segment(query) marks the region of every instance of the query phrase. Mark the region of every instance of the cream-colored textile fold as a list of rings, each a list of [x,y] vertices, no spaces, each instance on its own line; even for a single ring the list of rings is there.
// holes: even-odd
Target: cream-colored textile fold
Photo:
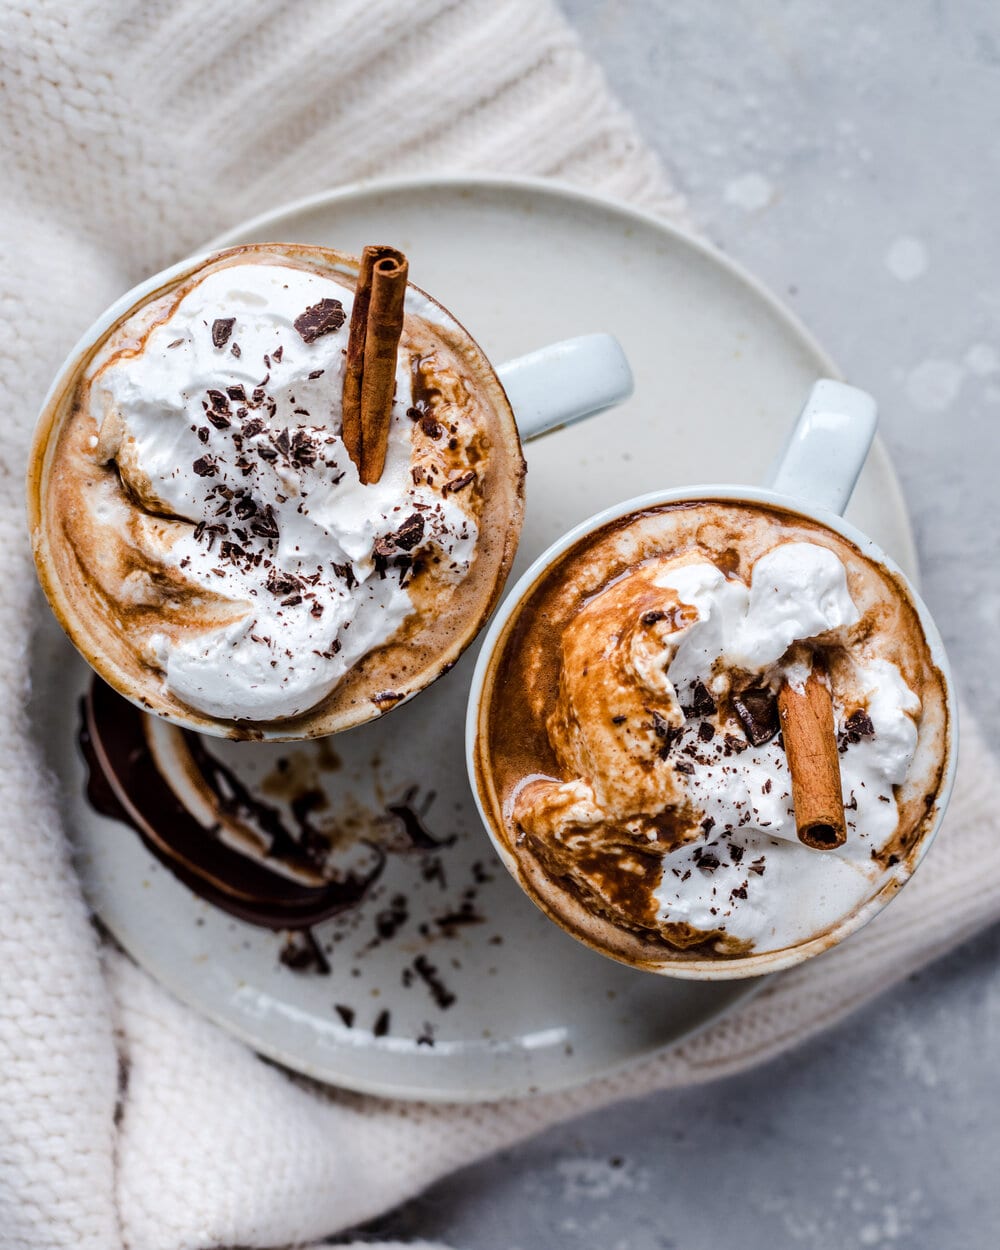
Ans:
[[[0,848],[0,1241],[6,1247],[154,1250],[302,1244],[371,1217],[449,1170],[580,1111],[656,1088],[706,1080],[762,1060],[824,1026],[1000,914],[999,790],[993,762],[968,729],[958,790],[945,830],[913,886],[862,935],[805,968],[770,981],[757,997],[698,1038],[611,1078],[569,1093],[486,1108],[380,1102],[295,1081],[182,1007],[121,955],[103,946],[86,912],[70,865],[53,783],[32,740],[26,674],[38,603],[23,520],[22,479],[29,431],[49,378],[80,331],[121,291],[242,218],[345,181],[382,174],[491,170],[560,177],[680,219],[681,200],[555,9],[545,0],[282,0],[256,3],[51,0],[26,5],[0,0],[0,281],[3,436],[0,445]]]

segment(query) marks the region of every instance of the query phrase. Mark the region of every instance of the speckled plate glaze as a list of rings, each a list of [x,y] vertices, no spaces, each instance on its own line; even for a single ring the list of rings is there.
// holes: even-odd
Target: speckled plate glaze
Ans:
[[[753,990],[747,983],[701,984],[648,976],[602,959],[550,924],[521,893],[495,859],[468,788],[463,760],[463,717],[476,648],[435,686],[382,720],[317,744],[211,744],[248,783],[279,796],[285,775],[302,778],[323,796],[316,811],[370,822],[389,849],[383,874],[361,906],[314,929],[328,972],[306,951],[298,969],[281,960],[286,936],[238,921],[197,898],[153,857],[130,827],[97,814],[84,799],[86,772],[78,747],[79,705],[90,675],[47,615],[35,651],[35,721],[63,787],[64,812],[89,900],[108,928],[146,969],[197,1010],[291,1069],[352,1089],[408,1098],[489,1100],[572,1085],[666,1046],[708,1023]],[[549,183],[500,179],[443,179],[361,185],[300,203],[247,223],[214,242],[217,246],[263,240],[318,242],[357,252],[365,242],[391,240],[409,254],[413,279],[457,313],[496,362],[567,336],[608,329],[620,337],[636,374],[636,395],[626,406],[530,445],[527,519],[513,577],[569,526],[625,497],[702,480],[759,482],[817,375],[837,375],[831,361],[775,299],[729,261],[653,217]],[[914,575],[913,543],[894,473],[882,448],[875,446],[848,515]],[[439,846],[415,845],[403,826],[415,815]]]

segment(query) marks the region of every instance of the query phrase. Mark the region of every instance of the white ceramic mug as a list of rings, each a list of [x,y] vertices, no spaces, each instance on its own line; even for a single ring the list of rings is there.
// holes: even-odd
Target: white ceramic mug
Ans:
[[[947,704],[946,757],[933,803],[906,871],[882,884],[872,896],[834,925],[790,948],[741,956],[674,958],[668,949],[638,965],[652,972],[691,979],[734,979],[785,969],[834,945],[866,923],[886,905],[922,859],[940,825],[953,786],[957,755],[957,707],[947,659],[939,633],[925,606],[894,561],[870,539],[842,518],[875,434],[876,403],[869,394],[834,380],[817,381],[770,475],[767,488],[711,484],[646,494],[613,506],[577,525],[540,555],[506,596],[486,634],[472,682],[466,721],[466,754],[471,785],[482,820],[503,863],[528,894],[556,923],[604,954],[622,959],[563,923],[533,890],[521,864],[504,837],[502,813],[490,773],[485,724],[498,659],[525,603],[556,562],[583,540],[613,521],[659,506],[706,500],[758,504],[797,514],[840,535],[897,579],[916,610],[933,662],[943,676]]]
[[[384,713],[376,704],[359,701],[347,710],[318,715],[301,729],[291,722],[256,723],[219,720],[186,707],[157,690],[154,679],[139,671],[128,671],[113,661],[97,615],[81,608],[65,590],[51,555],[45,499],[53,446],[78,380],[111,332],[131,316],[225,253],[208,253],[188,259],[142,282],[113,303],[79,339],[57,374],[42,405],[29,461],[27,494],[29,527],[40,581],[56,617],[78,649],[104,680],[133,703],[187,729],[218,736],[278,739],[320,736],[346,729]],[[501,422],[500,450],[513,445],[508,460],[516,460],[518,500],[523,500],[523,463],[519,443],[571,424],[623,401],[633,390],[632,374],[619,342],[607,333],[590,334],[551,345],[499,366],[492,365],[468,331],[436,300],[411,284],[407,300],[416,299],[420,316],[466,343],[477,383],[489,394]],[[521,514],[518,510],[506,536],[505,557],[497,573],[491,600],[475,624],[415,676],[393,705],[407,701],[448,668],[476,636],[501,594],[517,544]],[[272,244],[255,246],[323,256],[326,266],[353,279],[358,260],[320,247]]]

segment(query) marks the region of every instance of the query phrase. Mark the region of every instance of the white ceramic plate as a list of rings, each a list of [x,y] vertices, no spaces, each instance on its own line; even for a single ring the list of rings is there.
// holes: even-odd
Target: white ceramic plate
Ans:
[[[37,721],[64,787],[65,807],[87,893],[98,915],[136,959],[177,995],[261,1052],[301,1072],[353,1089],[412,1098],[490,1099],[571,1085],[678,1041],[751,992],[752,984],[696,984],[649,976],[600,958],[552,926],[520,892],[495,858],[476,814],[463,763],[463,717],[474,654],[419,698],[378,722],[329,739],[336,761],[318,744],[210,744],[242,775],[259,783],[264,774],[307,773],[327,796],[329,813],[365,813],[391,835],[391,808],[409,791],[434,836],[455,839],[446,849],[393,854],[376,890],[356,911],[318,926],[316,937],[329,954],[330,972],[294,971],[279,961],[283,936],[234,920],[196,898],[151,856],[130,828],[96,814],[84,799],[85,771],[77,748],[78,704],[90,674],[51,621],[36,646]],[[364,184],[292,206],[238,228],[212,245],[265,240],[317,242],[356,252],[367,242],[391,241],[409,253],[412,278],[454,311],[495,362],[567,336],[608,329],[620,337],[636,374],[636,394],[627,406],[530,445],[527,518],[514,577],[567,527],[624,497],[701,480],[759,482],[814,379],[835,367],[796,321],[746,274],[712,251],[652,217],[548,183],[490,178]],[[895,476],[883,450],[876,445],[848,515],[914,574],[913,546]]]

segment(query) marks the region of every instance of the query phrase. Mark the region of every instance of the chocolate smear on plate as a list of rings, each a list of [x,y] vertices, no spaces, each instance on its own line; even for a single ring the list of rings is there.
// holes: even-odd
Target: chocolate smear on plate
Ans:
[[[314,972],[320,975],[329,975],[331,971],[330,963],[311,929],[306,928],[289,934],[279,956],[280,963],[296,972]]]
[[[365,873],[348,873],[335,880],[322,880],[317,864],[328,842],[311,823],[311,803],[293,804],[293,816],[299,826],[296,835],[285,823],[279,809],[254,796],[234,773],[207,748],[204,736],[179,730],[193,766],[212,795],[221,817],[249,823],[264,834],[270,844],[266,854],[249,856],[219,838],[219,826],[206,827],[186,808],[158,768],[147,739],[146,726],[150,718],[96,677],[82,702],[79,741],[88,766],[87,796],[92,807],[103,815],[132,826],[149,849],[187,887],[216,906],[250,923],[278,930],[304,929],[361,903],[384,870],[386,854],[375,842],[368,842],[373,864]]]

